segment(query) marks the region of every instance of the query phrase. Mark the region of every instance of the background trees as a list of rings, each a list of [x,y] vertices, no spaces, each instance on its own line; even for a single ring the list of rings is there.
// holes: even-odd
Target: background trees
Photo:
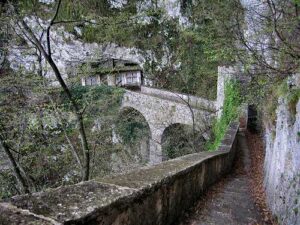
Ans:
[[[244,26],[245,23],[236,18],[238,28],[236,35],[238,42],[244,51],[238,51],[237,57],[240,63],[244,66],[244,70],[251,79],[251,88],[258,90],[256,93],[253,91],[248,93],[255,93],[256,97],[255,100],[260,101],[264,99],[264,95],[269,91],[271,86],[278,86],[277,84],[294,74],[298,73],[299,69],[299,43],[298,39],[299,33],[299,3],[296,1],[275,1],[271,0],[269,1],[261,2],[251,5],[245,5],[245,14],[248,28]]]

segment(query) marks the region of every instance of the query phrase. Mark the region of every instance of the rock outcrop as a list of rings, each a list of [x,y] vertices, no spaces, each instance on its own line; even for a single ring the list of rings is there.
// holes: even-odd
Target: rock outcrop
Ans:
[[[267,197],[267,201],[271,210],[278,218],[281,224],[300,224],[300,102],[299,100],[296,106],[296,113],[289,110],[288,101],[284,98],[279,98],[278,107],[276,112],[277,118],[275,129],[266,127],[265,136],[266,151],[265,162],[265,184]]]

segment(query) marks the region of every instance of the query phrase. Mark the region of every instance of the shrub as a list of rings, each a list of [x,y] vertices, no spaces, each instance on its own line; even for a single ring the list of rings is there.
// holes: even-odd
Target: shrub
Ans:
[[[240,91],[240,87],[238,83],[234,81],[228,81],[225,86],[225,97],[222,114],[220,118],[214,121],[214,122],[212,127],[213,137],[211,141],[207,143],[207,148],[209,151],[213,151],[217,149],[221,142],[231,121],[236,120],[239,114],[239,108],[241,101]]]

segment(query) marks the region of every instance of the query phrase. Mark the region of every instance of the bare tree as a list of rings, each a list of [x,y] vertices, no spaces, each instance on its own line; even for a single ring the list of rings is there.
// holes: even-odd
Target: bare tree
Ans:
[[[9,147],[5,141],[5,138],[3,137],[3,133],[1,128],[0,133],[0,145],[3,150],[8,158],[12,168],[15,176],[24,193],[30,193],[30,188],[28,182],[24,177],[22,173],[22,169],[21,169],[19,164],[18,164]]]
[[[38,50],[50,66],[53,72],[63,91],[66,95],[72,107],[73,113],[75,114],[79,133],[80,141],[82,149],[83,161],[83,166],[84,170],[82,176],[82,180],[88,180],[90,176],[90,151],[84,124],[84,117],[83,119],[84,110],[80,109],[80,107],[73,96],[63,77],[54,60],[52,56],[51,43],[51,28],[56,24],[56,19],[58,15],[61,4],[61,0],[59,0],[57,3],[55,12],[46,29],[46,46],[43,45],[41,38],[38,37],[28,25],[24,19],[20,16],[15,8],[10,4],[11,9],[15,15],[16,22],[19,26],[28,42],[32,43]],[[40,62],[42,57],[39,57]]]
[[[299,13],[300,5],[296,1],[280,0],[282,1],[272,0],[265,1],[258,1],[254,4],[246,6],[244,10],[246,21],[240,21],[240,15],[236,14],[236,23],[237,29],[235,29],[238,42],[246,51],[237,52],[238,59],[245,65],[250,65],[247,67],[247,72],[253,77],[257,76],[270,78],[270,81],[275,82],[283,79],[290,75],[294,74],[298,71],[300,64],[300,41],[299,43],[300,25]],[[236,10],[237,14],[241,12],[241,10]],[[246,23],[248,27],[244,27]]]

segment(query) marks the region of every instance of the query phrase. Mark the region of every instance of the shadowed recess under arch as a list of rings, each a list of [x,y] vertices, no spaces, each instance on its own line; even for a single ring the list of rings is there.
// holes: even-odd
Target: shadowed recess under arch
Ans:
[[[122,144],[126,145],[134,149],[139,149],[139,152],[133,152],[135,157],[139,157],[145,162],[149,161],[149,142],[151,137],[151,133],[149,125],[146,120],[144,116],[137,110],[132,107],[123,107],[120,111],[118,118],[116,122],[116,132],[118,135]]]
[[[172,124],[165,129],[163,133],[161,142],[163,155],[163,160],[173,159],[185,155],[205,150],[204,149],[205,140],[200,131],[193,131],[193,127],[190,125],[176,123]]]

